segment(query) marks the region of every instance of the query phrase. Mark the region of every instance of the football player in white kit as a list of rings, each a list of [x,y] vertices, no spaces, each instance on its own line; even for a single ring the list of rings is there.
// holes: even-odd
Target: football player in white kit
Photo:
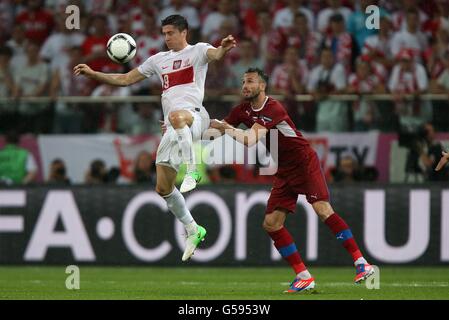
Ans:
[[[180,163],[185,163],[187,167],[187,173],[180,190],[184,192],[194,189],[201,176],[196,171],[193,142],[199,140],[203,132],[208,129],[210,120],[208,113],[202,105],[204,94],[204,86],[209,62],[222,59],[227,52],[237,45],[232,34],[222,40],[218,49],[206,43],[198,43],[190,46],[187,42],[188,23],[185,18],[179,15],[170,15],[162,21],[162,32],[165,38],[165,43],[170,51],[161,52],[150,57],[140,66],[125,74],[110,74],[94,71],[86,64],[80,64],[74,67],[74,74],[86,76],[99,82],[117,86],[128,86],[133,84],[153,75],[157,75],[161,81],[163,93],[161,99],[164,117],[164,127],[166,128],[157,151],[156,164],[157,181],[156,190],[166,201],[169,209],[184,225],[187,232],[186,247],[181,261],[190,259],[199,243],[204,240],[207,231],[197,224],[186,206],[184,197],[174,184]],[[177,158],[181,150],[181,159]]]

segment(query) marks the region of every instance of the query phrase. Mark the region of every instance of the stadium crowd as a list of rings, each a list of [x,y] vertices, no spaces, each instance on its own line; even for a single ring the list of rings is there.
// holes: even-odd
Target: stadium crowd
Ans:
[[[158,25],[165,16],[177,13],[188,18],[190,43],[201,41],[218,46],[224,35],[233,34],[238,40],[238,46],[221,63],[210,63],[206,83],[206,106],[212,117],[219,118],[226,114],[232,104],[219,100],[224,94],[239,94],[242,75],[248,67],[260,67],[270,76],[269,94],[281,95],[290,115],[300,130],[311,132],[337,132],[379,130],[387,132],[417,131],[429,122],[438,131],[446,131],[449,126],[448,99],[431,101],[421,98],[422,93],[449,93],[449,0],[200,0],[0,0],[0,97],[13,97],[13,103],[0,102],[0,134],[14,127],[22,133],[94,133],[159,134],[160,107],[158,103],[91,104],[59,102],[56,97],[71,96],[110,96],[159,95],[161,91],[159,79],[153,77],[131,87],[117,88],[95,83],[86,78],[73,76],[72,67],[79,63],[88,63],[93,69],[105,72],[125,72],[140,65],[145,59],[166,48]],[[138,46],[137,56],[127,65],[114,64],[106,55],[106,42],[116,32],[127,32],[136,39]],[[373,4],[380,7],[380,29],[367,29],[365,8]],[[67,29],[67,5],[76,5],[80,10],[80,29]],[[328,94],[357,94],[359,99],[350,102],[330,99]],[[372,93],[389,93],[394,99],[375,101],[365,98]],[[21,97],[51,97],[51,103],[21,101]],[[314,101],[298,102],[293,98],[299,94],[311,94]],[[228,177],[236,173],[223,171],[221,176]],[[412,94],[413,99],[405,99],[403,94]]]
[[[92,82],[82,77],[74,77],[71,71],[74,65],[81,62],[87,63],[94,69],[106,72],[117,72],[138,66],[148,57],[164,49],[164,40],[159,30],[160,20],[170,14],[179,13],[187,17],[190,25],[190,42],[202,41],[218,45],[223,36],[232,33],[239,39],[239,46],[221,63],[211,64],[206,85],[206,96],[211,97],[226,94],[238,94],[242,75],[250,65],[264,69],[270,76],[270,93],[284,96],[291,115],[300,128],[307,131],[394,130],[399,126],[413,127],[433,119],[438,130],[447,124],[447,101],[424,101],[418,97],[424,92],[441,93],[449,90],[449,2],[445,0],[422,1],[416,0],[379,1],[369,0],[272,0],[222,0],[216,1],[150,0],[116,1],[18,0],[0,0],[0,92],[3,97],[51,96],[119,96],[160,94],[160,85],[155,78],[130,88],[112,88]],[[103,132],[156,133],[158,128],[156,119],[161,116],[156,104],[119,105],[108,104],[95,109],[87,105],[22,103],[18,99],[16,103],[1,106],[3,124],[9,124],[19,112],[25,130],[36,132]],[[117,65],[107,58],[105,47],[110,36],[118,32],[127,32],[137,39],[139,53],[128,66]],[[326,94],[353,93],[362,95],[368,93],[391,93],[395,97],[392,102],[373,102],[363,98],[351,103],[326,99]],[[367,29],[365,9],[370,3],[380,6],[380,29]],[[66,26],[66,7],[73,4],[80,8],[80,29],[69,30]],[[300,103],[292,99],[294,95],[309,93],[315,97],[314,102]],[[212,102],[210,109],[220,114],[221,104]],[[401,96],[406,93],[414,94],[416,98],[408,101]]]

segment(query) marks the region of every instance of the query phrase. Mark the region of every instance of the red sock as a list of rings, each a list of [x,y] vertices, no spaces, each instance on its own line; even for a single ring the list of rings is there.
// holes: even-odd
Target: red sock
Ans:
[[[277,248],[281,255],[290,265],[293,269],[296,275],[297,274],[308,269],[305,266],[297,249],[293,239],[288,231],[285,227],[281,227],[283,228],[279,230],[274,232],[268,232],[269,236],[271,237],[274,242],[275,247]]]
[[[354,262],[362,256],[362,255],[349,227],[343,219],[336,213],[334,213],[325,220],[325,224],[329,227],[336,237],[342,244],[343,246],[348,252],[352,257]]]

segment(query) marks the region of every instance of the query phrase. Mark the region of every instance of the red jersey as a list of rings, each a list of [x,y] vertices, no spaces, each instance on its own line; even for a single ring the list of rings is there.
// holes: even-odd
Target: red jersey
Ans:
[[[242,123],[250,129],[256,122],[269,130],[274,129],[278,129],[278,167],[277,176],[285,174],[296,168],[303,157],[304,152],[308,152],[311,148],[309,142],[305,139],[301,133],[296,127],[283,106],[280,102],[270,97],[267,97],[262,107],[256,110],[252,109],[249,102],[244,102],[234,107],[224,120],[233,126],[237,126]],[[267,147],[269,148],[270,144],[269,137],[270,133],[267,133]]]
[[[89,55],[95,52],[106,52],[107,47],[107,43],[110,37],[106,35],[102,37],[97,37],[92,35],[87,37],[82,45],[83,55]],[[97,58],[89,62],[89,66],[94,70],[106,72],[109,71],[108,67],[113,69],[116,66],[107,56],[103,57]]]
[[[48,12],[44,10],[40,10],[35,12],[25,11],[18,15],[16,19],[16,23],[24,26],[25,30],[25,34],[27,38],[31,40],[35,40],[42,44],[50,34],[53,27],[53,16]]]

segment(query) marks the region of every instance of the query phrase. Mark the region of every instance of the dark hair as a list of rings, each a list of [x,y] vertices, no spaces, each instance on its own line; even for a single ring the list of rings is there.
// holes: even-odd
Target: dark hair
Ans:
[[[335,13],[337,14],[334,14],[330,17],[329,22],[335,22],[339,23],[340,22],[344,22],[344,16],[339,13]]]
[[[322,53],[326,51],[331,52],[332,56],[333,54],[333,52],[331,47],[324,45],[320,48],[319,56],[320,54],[320,57]]]
[[[3,46],[1,47],[0,48],[0,55],[3,55],[9,57],[9,58],[13,56],[13,50],[8,46]]]
[[[406,15],[413,14],[419,16],[419,12],[417,8],[412,7],[408,9],[407,8]]]
[[[90,174],[92,177],[99,178],[105,178],[101,175],[103,174],[102,171],[103,167],[105,170],[106,166],[106,165],[104,161],[100,159],[95,159],[97,160],[93,160],[90,165]]]
[[[181,32],[185,30],[188,30],[188,23],[186,19],[183,16],[175,14],[176,15],[171,15],[167,17],[161,21],[161,26],[172,25],[178,29]]]
[[[295,12],[294,19],[301,18],[306,18],[304,19],[308,20],[307,16],[302,12],[297,12],[296,14]]]
[[[258,68],[253,68],[251,67],[246,70],[245,74],[248,73],[257,73],[260,78],[264,81],[267,86],[268,86],[269,78],[267,74],[262,70]]]
[[[51,163],[52,165],[57,164],[64,164],[64,161],[60,158],[57,158],[53,159]]]

